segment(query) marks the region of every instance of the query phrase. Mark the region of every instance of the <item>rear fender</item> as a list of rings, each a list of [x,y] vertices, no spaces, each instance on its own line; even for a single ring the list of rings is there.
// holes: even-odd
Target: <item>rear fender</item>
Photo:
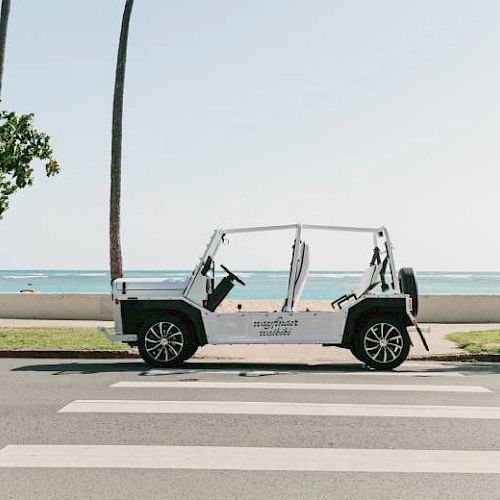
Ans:
[[[413,319],[407,309],[407,301],[405,297],[367,298],[353,305],[349,309],[343,336],[342,346],[346,347],[350,347],[356,334],[365,322],[379,316],[391,316],[396,318],[406,327],[414,325]]]

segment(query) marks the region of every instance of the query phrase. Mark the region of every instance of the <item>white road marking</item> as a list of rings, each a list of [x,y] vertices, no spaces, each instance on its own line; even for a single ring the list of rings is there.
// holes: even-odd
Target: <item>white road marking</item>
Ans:
[[[180,374],[216,374],[239,375],[251,377],[265,376],[287,374],[301,374],[316,375],[343,376],[347,375],[360,376],[403,376],[423,378],[432,377],[464,377],[464,373],[449,371],[421,371],[417,370],[407,371],[374,371],[370,370],[358,371],[337,370],[333,371],[297,370],[238,370],[216,369],[152,369],[142,373],[143,376],[156,376]]]
[[[500,419],[500,407],[433,406],[423,405],[340,404],[320,403],[270,402],[210,401],[169,401],[147,400],[75,400],[58,411],[62,413],[156,413],[179,414],[233,414],[256,415],[358,416],[369,417],[401,417],[434,418],[489,419]]]
[[[410,450],[301,448],[184,446],[100,445],[10,445],[0,450],[0,468],[13,467],[60,468],[206,469],[211,470],[250,470],[356,472],[403,473],[471,473],[500,474],[500,451]]]
[[[125,381],[112,384],[111,387],[118,388],[159,388],[206,389],[248,389],[281,390],[306,390],[349,391],[390,391],[413,392],[451,392],[474,393],[491,393],[490,389],[480,386],[453,385],[381,384],[352,384],[330,383],[293,383],[271,382],[228,382],[206,381]]]

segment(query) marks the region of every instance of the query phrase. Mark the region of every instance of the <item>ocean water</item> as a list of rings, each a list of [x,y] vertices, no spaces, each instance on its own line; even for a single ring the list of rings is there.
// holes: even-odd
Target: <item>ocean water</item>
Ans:
[[[0,272],[0,292],[17,292],[21,289],[30,285],[39,292],[88,293],[96,292],[103,293],[110,291],[110,281],[108,272],[100,270],[9,270]],[[500,294],[500,272],[432,272],[422,271],[417,273],[419,291],[423,294]],[[288,271],[240,271],[236,273],[246,282],[246,287],[236,284],[228,298],[241,299],[281,299],[285,297],[288,283]],[[362,275],[362,271],[311,271],[301,298],[308,299],[333,299],[358,286]],[[180,270],[160,271],[128,271],[124,274],[128,277],[166,277],[177,280],[182,280],[190,276],[191,271]],[[223,277],[224,273],[216,274],[217,278]]]

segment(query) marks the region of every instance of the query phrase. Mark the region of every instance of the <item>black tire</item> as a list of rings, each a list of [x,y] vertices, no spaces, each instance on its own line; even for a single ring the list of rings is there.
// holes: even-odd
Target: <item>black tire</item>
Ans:
[[[358,353],[356,349],[356,344],[353,344],[350,348],[350,350],[353,356],[359,361],[363,363],[364,363],[364,361]]]
[[[181,320],[174,315],[165,314],[152,316],[141,326],[138,336],[138,347],[140,355],[146,364],[156,367],[172,367],[179,366],[184,361],[193,355],[197,348],[197,341],[191,329]]]
[[[416,278],[415,274],[412,268],[401,268],[398,273],[398,277],[402,293],[410,295],[412,299],[412,314],[416,317],[418,313],[418,290]]]
[[[363,324],[354,339],[354,351],[361,361],[368,366],[377,370],[390,370],[398,366],[405,361],[409,353],[411,342],[406,328],[402,322],[396,317],[386,316],[380,316],[374,318]]]
[[[197,342],[195,342],[191,344],[191,349],[190,349],[188,358],[185,359],[187,359],[191,358],[197,351],[199,346]]]

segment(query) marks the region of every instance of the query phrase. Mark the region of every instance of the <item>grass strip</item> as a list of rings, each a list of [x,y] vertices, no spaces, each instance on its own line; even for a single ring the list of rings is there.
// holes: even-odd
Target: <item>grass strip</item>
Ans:
[[[492,330],[488,331],[477,331],[453,333],[446,335],[447,339],[456,343],[461,348],[473,354],[500,354],[500,330]]]
[[[7,350],[21,349],[26,350],[88,350],[125,351],[129,349],[128,345],[118,342],[111,342],[106,338],[105,334],[97,331],[91,328],[0,328],[0,349]]]

